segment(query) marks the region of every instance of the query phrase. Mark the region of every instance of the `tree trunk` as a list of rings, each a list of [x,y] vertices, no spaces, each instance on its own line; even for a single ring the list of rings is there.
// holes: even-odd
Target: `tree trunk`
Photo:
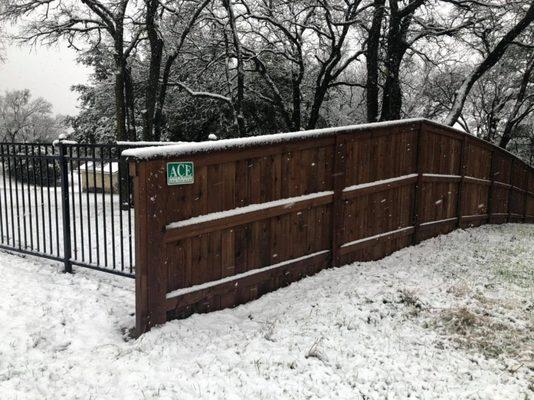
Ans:
[[[396,120],[401,118],[402,102],[402,92],[400,84],[399,71],[400,73],[401,58],[397,55],[393,56],[386,62],[387,76],[384,85],[383,93],[382,110],[380,120],[383,121]]]
[[[137,139],[136,127],[135,108],[135,95],[133,89],[133,84],[131,74],[131,69],[128,65],[125,70],[125,87],[126,107],[128,115],[128,141],[136,141]]]
[[[327,87],[323,85],[316,89],[315,96],[314,94],[314,99],[310,113],[310,118],[307,125],[307,129],[315,129],[318,121],[319,120],[320,110],[321,107],[327,92]]]
[[[145,109],[143,113],[143,140],[150,141],[154,139],[153,125],[159,81],[163,47],[163,42],[159,35],[156,25],[157,10],[159,4],[158,0],[146,0],[146,30],[150,47],[150,57],[149,76],[147,81],[147,85],[145,97]]]
[[[519,113],[527,92],[527,87],[530,81],[532,73],[534,70],[534,56],[531,57],[522,76],[522,77],[518,93],[515,100],[513,108],[509,116],[499,143],[499,147],[506,149],[507,146],[513,137],[513,130],[522,120],[528,116],[528,113],[523,113],[523,115],[518,116]]]
[[[234,103],[235,116],[237,124],[239,137],[244,137],[246,130],[245,121],[243,113],[244,87],[244,66],[241,48],[241,44],[237,33],[237,29],[235,21],[235,17],[231,0],[223,0],[223,4],[227,11],[232,36],[232,40],[235,52],[235,56],[237,61],[237,95],[235,96]]]
[[[413,9],[412,13],[404,16],[401,15],[402,11],[399,11],[396,6],[396,0],[391,0],[390,3],[395,5],[391,8],[391,12],[387,43],[387,50],[385,59],[386,77],[383,90],[382,111],[380,121],[396,120],[401,118],[402,102],[402,91],[400,83],[400,69],[403,58],[408,48],[407,41],[407,35],[412,19],[413,13],[417,9]],[[415,0],[410,3],[415,5]]]
[[[113,32],[114,48],[114,58],[115,66],[114,85],[116,116],[116,141],[122,141],[127,140],[127,127],[126,120],[127,116],[125,92],[125,84],[126,60],[124,54],[123,19],[120,17],[114,19],[115,25],[115,31]]]
[[[166,60],[161,83],[158,95],[154,118],[154,136],[155,140],[161,140],[161,137],[164,120],[163,109],[165,103],[169,80],[172,66],[177,56],[170,56]]]
[[[381,35],[381,29],[384,13],[384,8],[385,0],[374,0],[374,10],[372,24],[370,29],[367,43],[366,60],[367,75],[366,84],[366,98],[367,122],[374,122],[378,120],[379,106],[378,95],[379,97],[378,76],[378,61],[379,47]]]
[[[301,102],[300,81],[295,76],[292,80],[292,121],[292,129],[295,131],[299,131],[301,128]]]
[[[115,67],[116,69],[114,77],[115,110],[116,120],[116,141],[122,141],[127,140],[125,94],[125,70],[124,61],[122,57],[122,47],[121,49],[121,54],[115,56]]]

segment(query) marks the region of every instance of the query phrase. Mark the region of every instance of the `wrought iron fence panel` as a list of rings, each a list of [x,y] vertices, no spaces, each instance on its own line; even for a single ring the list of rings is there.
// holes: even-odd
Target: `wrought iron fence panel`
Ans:
[[[0,248],[63,262],[67,272],[72,271],[72,266],[79,266],[131,277],[135,275],[134,256],[134,216],[132,198],[132,184],[128,170],[128,162],[120,156],[124,149],[142,146],[147,144],[80,144],[72,142],[61,141],[53,143],[0,143]]]

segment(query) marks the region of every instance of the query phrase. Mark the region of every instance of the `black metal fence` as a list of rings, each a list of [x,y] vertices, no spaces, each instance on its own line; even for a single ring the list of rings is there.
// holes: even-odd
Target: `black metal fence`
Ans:
[[[128,162],[120,156],[123,149],[140,146],[133,144],[78,144],[71,142],[61,141],[53,144],[33,143],[0,143],[0,248],[43,257],[63,262],[68,273],[72,270],[72,265],[90,268],[130,277],[135,275],[134,256],[134,218]]]

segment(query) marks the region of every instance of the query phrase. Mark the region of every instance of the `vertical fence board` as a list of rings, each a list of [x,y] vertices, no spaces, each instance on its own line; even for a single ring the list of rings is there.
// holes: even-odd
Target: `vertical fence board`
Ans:
[[[332,219],[330,228],[332,231],[332,247],[331,251],[332,257],[332,266],[336,267],[340,265],[340,256],[339,251],[344,233],[343,226],[343,203],[342,192],[345,185],[345,169],[347,153],[347,143],[342,135],[336,135],[334,151],[333,185],[334,196],[332,210]]]

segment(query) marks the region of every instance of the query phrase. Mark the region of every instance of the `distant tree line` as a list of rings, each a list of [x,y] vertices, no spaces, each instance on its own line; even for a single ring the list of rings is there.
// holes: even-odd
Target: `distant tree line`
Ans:
[[[85,141],[120,140],[204,140],[212,133],[220,137],[237,137],[363,122],[384,121],[409,117],[428,117],[452,126],[457,124],[467,131],[518,153],[531,161],[534,154],[534,3],[530,0],[140,0],[5,0],[0,16],[5,21],[25,21],[17,38],[23,42],[51,44],[61,40],[79,52],[79,61],[93,68],[91,83],[74,87],[81,99],[82,111],[70,121],[77,137]]]

